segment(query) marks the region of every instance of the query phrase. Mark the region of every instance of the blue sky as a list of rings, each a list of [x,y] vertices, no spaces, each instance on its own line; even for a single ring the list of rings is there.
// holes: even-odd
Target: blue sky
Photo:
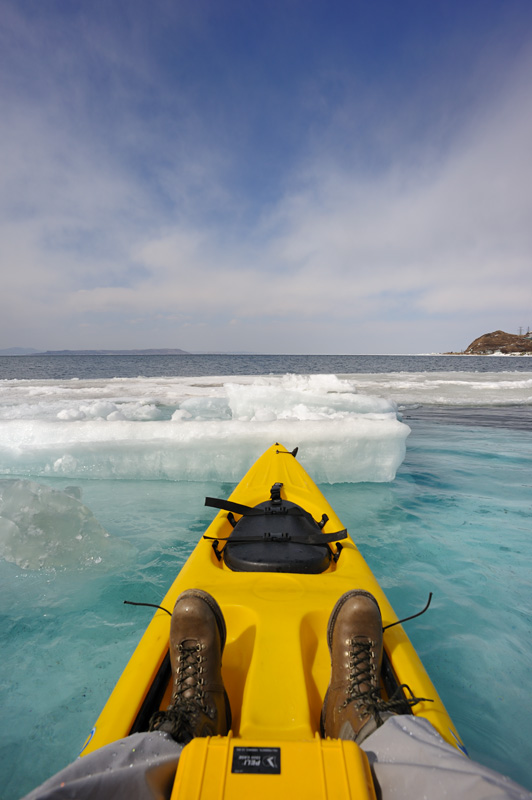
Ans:
[[[0,348],[19,346],[56,349],[181,347],[186,350],[339,353],[428,352],[461,349],[479,334],[500,328],[513,332],[532,324],[532,8],[530,0],[371,0],[33,0],[0,0],[0,264]]]

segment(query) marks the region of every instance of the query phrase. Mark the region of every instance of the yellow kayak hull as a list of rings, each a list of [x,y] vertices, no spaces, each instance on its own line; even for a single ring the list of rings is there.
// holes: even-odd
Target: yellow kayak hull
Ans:
[[[227,624],[227,638],[223,659],[223,676],[232,709],[231,742],[292,743],[315,743],[319,737],[320,713],[330,677],[330,659],[326,637],[327,624],[332,608],[343,593],[355,588],[371,592],[378,601],[385,626],[398,620],[380,586],[352,539],[348,537],[337,562],[332,561],[326,571],[320,574],[301,574],[269,572],[234,572],[216,556],[210,540],[201,538],[160,605],[171,611],[179,594],[188,588],[199,588],[213,594],[222,609]],[[103,710],[83,751],[84,755],[133,731],[148,693],[168,653],[170,615],[158,609]],[[282,483],[282,498],[298,504],[319,521],[325,513],[329,518],[323,529],[324,533],[340,531],[343,525],[323,495],[294,456],[278,443],[261,455],[228,499],[252,507],[269,499],[272,484]],[[451,745],[462,748],[460,737],[402,626],[398,624],[384,633],[384,647],[398,684],[407,684],[415,697],[431,698],[432,702],[420,702],[411,710],[415,715],[426,718]],[[233,531],[226,511],[220,511],[205,533],[222,541]],[[169,698],[169,689],[159,703],[165,708]],[[207,745],[193,742],[196,749]]]

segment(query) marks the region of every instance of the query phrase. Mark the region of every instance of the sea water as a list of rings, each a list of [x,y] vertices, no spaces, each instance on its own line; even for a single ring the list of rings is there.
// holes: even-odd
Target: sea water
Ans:
[[[415,613],[435,593],[427,614],[407,624],[407,630],[472,756],[532,789],[529,759],[532,719],[529,711],[532,610],[530,583],[532,496],[532,362],[527,358],[377,357],[53,357],[0,358],[0,581],[1,636],[0,685],[3,724],[0,730],[2,797],[15,799],[76,757],[87,734],[150,619],[151,611],[122,604],[124,599],[158,603],[214,513],[203,506],[205,495],[227,496],[252,461],[274,440],[299,449],[298,459],[316,480],[356,541],[400,617]]]

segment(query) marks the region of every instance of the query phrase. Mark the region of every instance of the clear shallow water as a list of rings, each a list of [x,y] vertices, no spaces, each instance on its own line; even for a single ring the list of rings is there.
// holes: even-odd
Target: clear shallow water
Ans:
[[[528,756],[532,727],[529,710],[532,610],[530,579],[532,496],[530,405],[526,400],[528,374],[512,373],[498,395],[500,376],[492,369],[485,377],[482,394],[492,403],[477,409],[469,369],[461,378],[449,373],[437,390],[467,403],[451,407],[438,401],[434,384],[424,386],[421,401],[419,394],[427,374],[416,373],[405,387],[397,377],[383,388],[403,409],[403,418],[413,431],[407,439],[406,455],[393,481],[351,483],[347,467],[343,479],[321,487],[359,545],[399,615],[409,615],[423,606],[430,590],[435,593],[430,611],[406,628],[473,757],[505,773],[532,789],[532,774]],[[132,479],[119,471],[94,480],[83,474],[41,473],[37,480],[55,489],[80,486],[83,501],[114,542],[124,543],[126,550],[114,549],[99,564],[42,570],[21,569],[17,564],[0,559],[0,601],[2,656],[0,667],[0,700],[5,722],[0,731],[0,775],[6,800],[15,799],[75,757],[152,613],[123,605],[123,599],[158,602],[213,514],[202,506],[205,495],[227,496],[237,479],[161,480],[151,465]],[[342,424],[329,408],[317,439],[308,439],[298,456],[312,476],[327,446],[327,432]],[[20,414],[10,421],[34,428],[50,420],[47,402],[27,417]],[[364,391],[378,395],[382,388],[382,372],[364,375]],[[3,452],[0,463],[6,478],[20,474],[12,452]],[[84,447],[97,463],[101,454],[94,442],[91,418],[85,419],[89,433]],[[36,466],[46,463],[41,442],[31,448]],[[304,420],[292,418],[293,437],[309,431]],[[112,447],[136,451],[130,434]],[[75,407],[61,388],[59,412]],[[48,382],[34,386],[39,404],[50,387]],[[207,381],[209,398],[219,395],[219,381]],[[112,441],[114,425],[125,421],[101,419]],[[251,463],[257,443],[241,443]],[[142,395],[128,390],[127,402],[143,403]],[[28,398],[18,397],[9,408],[21,411]],[[509,394],[516,404],[506,408],[496,399]],[[222,452],[225,444],[220,426],[218,446]],[[58,419],[58,430],[72,423]]]

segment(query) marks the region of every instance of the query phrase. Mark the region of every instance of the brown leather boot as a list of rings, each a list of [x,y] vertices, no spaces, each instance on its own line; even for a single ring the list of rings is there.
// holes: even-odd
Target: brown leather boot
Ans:
[[[177,599],[172,616],[170,634],[170,655],[173,677],[172,700],[166,711],[155,712],[150,721],[149,730],[168,732],[178,743],[185,744],[193,738],[227,734],[231,725],[231,711],[221,675],[221,660],[226,638],[226,627],[221,609],[212,596],[202,590],[192,589],[184,592]]]
[[[380,610],[374,597],[366,591],[354,590],[343,595],[336,604],[329,619],[327,634],[332,666],[331,678],[323,706],[321,720],[322,736],[351,740],[359,743],[380,726],[391,713],[384,711],[380,688],[380,674],[382,659],[382,622]]]

